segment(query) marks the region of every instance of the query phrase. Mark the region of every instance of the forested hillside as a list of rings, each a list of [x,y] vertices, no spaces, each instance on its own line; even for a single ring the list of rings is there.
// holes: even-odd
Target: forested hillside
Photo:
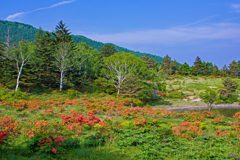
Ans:
[[[6,39],[6,37],[9,29],[10,39],[11,37],[11,42],[14,43],[18,42],[22,40],[30,41],[34,41],[35,38],[37,34],[40,29],[38,29],[30,25],[16,22],[2,21],[0,19],[0,42],[4,42]],[[81,35],[72,35],[72,38],[75,43],[78,43],[83,42],[94,48],[98,50],[104,46],[105,44],[106,43],[98,42],[88,38]],[[138,52],[134,51],[118,46],[114,44],[109,44],[112,45],[117,51],[122,52],[130,52],[138,56],[147,56],[154,59],[159,62],[162,62],[162,57],[146,53]]]

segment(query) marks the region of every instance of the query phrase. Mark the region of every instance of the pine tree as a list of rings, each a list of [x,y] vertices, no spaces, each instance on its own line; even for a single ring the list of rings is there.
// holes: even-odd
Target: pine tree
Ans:
[[[200,57],[197,56],[194,63],[193,68],[193,75],[202,75],[202,73],[203,65],[201,60]]]
[[[151,58],[146,56],[141,56],[143,57],[139,57],[147,64],[148,69],[150,69],[157,70],[157,69],[159,65],[155,60]]]
[[[36,46],[36,55],[38,59],[37,67],[36,67],[38,71],[36,71],[36,73],[38,77],[37,84],[42,87],[47,88],[52,88],[57,86],[56,82],[57,80],[57,73],[53,63],[55,60],[53,55],[54,53],[54,42],[53,35],[50,33],[40,30],[37,34],[35,42]]]
[[[11,65],[14,63],[12,59],[10,59],[9,54],[11,53],[9,53],[11,45],[10,42],[10,33],[8,28],[7,36],[4,43],[0,43],[0,74],[0,83],[2,83],[6,85],[10,84],[11,82],[14,78],[15,73],[13,69],[11,69],[15,66]]]
[[[222,74],[223,76],[227,76],[229,73],[229,67],[228,69],[227,65],[224,65],[221,71],[222,71]]]
[[[164,72],[169,75],[172,75],[174,72],[173,67],[173,63],[171,59],[167,54],[163,59],[163,62],[161,67]]]
[[[185,63],[181,65],[180,66],[178,69],[178,73],[182,75],[190,75],[191,73],[191,67],[186,63]]]
[[[239,67],[239,63],[236,61],[232,61],[230,65],[229,66],[229,72],[230,76],[237,77],[238,77],[238,76],[240,72]]]
[[[55,37],[56,43],[59,43],[57,44],[64,42],[68,42],[66,43],[72,42],[71,34],[69,29],[68,28],[63,22],[62,19],[58,24],[55,29]]]

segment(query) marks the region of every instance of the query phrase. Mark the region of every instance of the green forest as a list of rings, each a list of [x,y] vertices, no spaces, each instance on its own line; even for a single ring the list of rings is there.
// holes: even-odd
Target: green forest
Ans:
[[[171,75],[198,76],[223,76],[240,77],[240,61],[234,61],[230,64],[220,68],[212,63],[203,61],[197,56],[193,66],[189,66],[187,63],[181,64],[176,61],[171,59],[168,55],[162,58],[153,58],[154,56],[145,55],[142,53],[138,54],[129,50],[110,44],[105,44],[93,41],[82,36],[72,36],[70,31],[62,21],[57,25],[54,32],[46,32],[40,29],[36,29],[31,26],[17,23],[2,21],[0,26],[2,42],[1,47],[1,83],[11,88],[27,90],[47,90],[59,88],[59,90],[70,89],[76,89],[81,91],[96,92],[104,92],[112,94],[121,94],[149,99],[153,90],[164,91],[163,78]]]

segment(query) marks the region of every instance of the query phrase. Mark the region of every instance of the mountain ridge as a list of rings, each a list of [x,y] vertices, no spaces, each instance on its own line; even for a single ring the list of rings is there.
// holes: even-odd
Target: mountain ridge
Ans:
[[[9,29],[11,33],[10,34],[12,43],[15,43],[21,40],[32,41],[34,41],[36,35],[40,28],[39,29],[31,25],[23,23],[17,22],[6,21],[0,20],[0,42],[4,42],[6,38],[8,29]],[[98,50],[104,45],[106,44],[110,44],[115,47],[115,49],[119,51],[120,52],[130,52],[140,57],[141,56],[146,56],[154,59],[158,62],[161,63],[162,61],[162,57],[153,54],[140,52],[139,51],[135,51],[122,47],[119,46],[112,43],[105,43],[93,40],[82,35],[76,35],[72,34],[73,41],[77,43],[81,43],[81,42],[85,43],[94,48]]]

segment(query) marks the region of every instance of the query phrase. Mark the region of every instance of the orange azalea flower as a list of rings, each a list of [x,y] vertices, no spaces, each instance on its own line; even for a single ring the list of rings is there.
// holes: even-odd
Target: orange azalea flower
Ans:
[[[222,122],[222,119],[218,117],[216,118],[215,118],[212,120],[216,123],[218,123]]]
[[[216,130],[215,133],[218,137],[225,137],[230,135],[230,132],[228,131]]]
[[[202,132],[200,128],[194,125],[193,125],[189,122],[184,122],[179,126],[172,127],[172,131],[174,135],[189,139],[190,140],[193,138],[190,136],[195,135],[200,135]]]
[[[146,124],[146,119],[144,118],[140,118],[142,119],[138,119],[134,121],[134,125],[137,126],[142,126]]]
[[[98,124],[103,127],[105,126],[105,125],[104,121],[100,121]]]
[[[238,112],[234,114],[234,117],[238,118],[240,121],[240,112]]]
[[[31,138],[33,138],[34,137],[34,133],[31,131],[32,132],[28,133],[28,137]]]

